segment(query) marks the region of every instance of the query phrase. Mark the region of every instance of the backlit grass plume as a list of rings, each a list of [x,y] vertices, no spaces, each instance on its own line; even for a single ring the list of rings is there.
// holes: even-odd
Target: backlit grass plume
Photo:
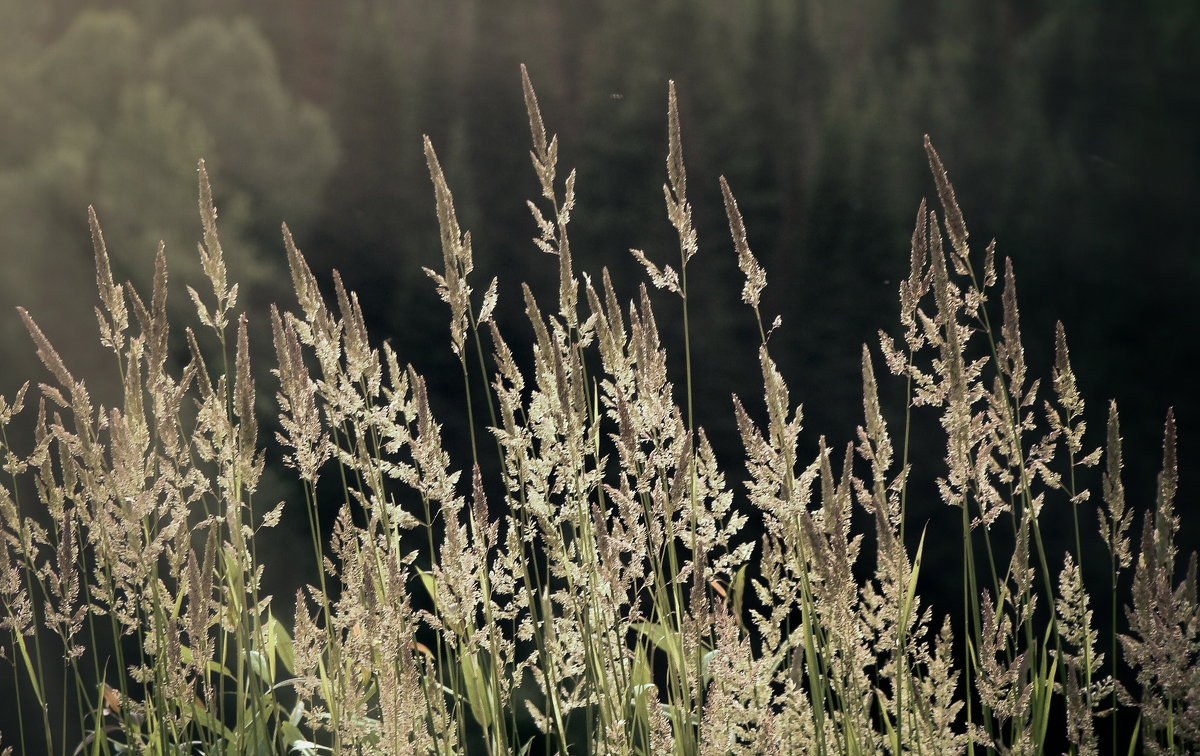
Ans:
[[[359,301],[334,272],[328,298],[285,226],[282,235],[297,301],[272,307],[269,322],[250,322],[226,273],[212,189],[200,163],[201,262],[213,292],[187,291],[196,308],[196,329],[168,323],[168,257],[160,246],[150,293],[115,282],[99,221],[92,212],[101,341],[112,353],[123,391],[113,407],[98,406],[28,312],[20,312],[49,375],[0,403],[0,622],[20,727],[6,738],[24,753],[730,754],[1097,753],[1103,740],[1113,749],[1185,754],[1200,745],[1200,652],[1195,559],[1179,574],[1176,423],[1168,414],[1157,498],[1136,535],[1122,475],[1121,431],[1114,402],[1102,446],[1093,438],[1060,323],[1050,379],[1044,386],[1026,364],[1013,265],[991,245],[975,250],[939,154],[925,141],[941,209],[919,204],[896,330],[862,349],[863,419],[850,444],[805,456],[803,414],[772,354],[787,337],[761,311],[767,274],[754,254],[732,188],[719,181],[747,304],[757,325],[760,392],[732,398],[744,464],[722,467],[694,408],[687,267],[703,263],[690,202],[676,87],[669,86],[665,207],[680,244],[673,266],[634,250],[652,285],[676,295],[656,311],[644,283],[622,293],[607,271],[584,275],[569,236],[577,176],[560,170],[557,137],[547,131],[529,75],[521,70],[540,196],[529,203],[537,248],[558,260],[557,302],[546,304],[521,285],[532,346],[515,349],[494,318],[500,283],[475,291],[470,232],[461,227],[433,143],[424,145],[441,233],[443,270],[427,271],[449,309],[450,346],[462,370],[464,418],[436,418],[425,378],[404,356],[368,335]],[[262,589],[264,572],[285,569],[260,558],[259,544],[287,507],[307,513],[316,585],[295,586],[295,616],[281,619]],[[927,533],[906,521],[912,496],[938,496],[957,522],[960,557],[961,603],[939,608],[921,597]],[[914,479],[911,434],[914,413],[928,413],[942,433],[943,465],[929,485]],[[1107,544],[1107,595],[1088,593],[1082,532]],[[1067,510],[1075,529],[1072,551],[1052,552],[1040,526],[1048,507]],[[887,418],[880,397],[883,366],[907,388],[906,417]],[[262,501],[259,485],[268,466],[294,478],[294,502]],[[276,397],[279,460],[263,438],[255,408]],[[471,459],[450,455],[443,422],[468,424]],[[683,344],[665,344],[658,321],[681,318]],[[252,354],[252,329],[269,330],[275,354]],[[256,386],[254,365],[266,361],[276,385]],[[666,353],[682,346],[684,375],[673,376]],[[1137,724],[1132,734],[1108,724],[1118,713]]]

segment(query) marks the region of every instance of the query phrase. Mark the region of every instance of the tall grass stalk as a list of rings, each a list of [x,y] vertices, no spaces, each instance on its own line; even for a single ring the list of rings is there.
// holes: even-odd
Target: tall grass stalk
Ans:
[[[329,299],[285,226],[282,235],[296,301],[271,308],[269,324],[252,323],[226,273],[212,188],[200,163],[201,264],[212,293],[188,289],[197,323],[181,333],[167,320],[168,264],[160,246],[150,295],[114,281],[99,221],[91,213],[101,342],[113,353],[122,391],[113,407],[98,407],[29,313],[20,312],[49,376],[0,403],[0,619],[15,677],[16,747],[27,753],[731,754],[1098,753],[1104,716],[1112,751],[1190,753],[1200,742],[1200,650],[1194,558],[1179,577],[1176,425],[1168,412],[1157,493],[1134,551],[1116,404],[1111,403],[1103,448],[1091,440],[1062,325],[1057,325],[1050,391],[1028,374],[1011,260],[998,266],[995,243],[975,250],[941,157],[925,139],[940,209],[920,204],[900,291],[899,333],[862,348],[863,421],[843,450],[816,436],[816,458],[805,459],[803,417],[772,354],[787,335],[761,311],[766,280],[729,182],[719,181],[746,302],[757,330],[761,396],[732,397],[745,468],[722,469],[696,407],[687,268],[700,249],[687,187],[677,91],[668,85],[665,199],[679,242],[678,270],[635,250],[651,285],[680,297],[682,376],[672,374],[646,283],[622,294],[608,273],[578,274],[570,236],[577,174],[560,177],[557,137],[548,131],[528,72],[521,73],[540,197],[529,203],[538,249],[558,259],[557,304],[545,308],[528,285],[520,288],[532,347],[513,348],[495,317],[502,281],[475,292],[473,250],[431,140],[424,145],[440,232],[443,268],[427,271],[449,311],[449,341],[461,374],[470,461],[452,458],[421,372],[368,334],[359,300],[334,272]],[[260,481],[268,465],[290,471],[307,515],[317,582],[297,591],[295,616],[285,629],[262,590],[264,532],[280,523],[284,505],[261,507]],[[935,495],[959,512],[961,607],[933,607],[920,594],[931,528],[906,523],[913,500]],[[281,461],[265,451],[258,424],[252,329],[271,328]],[[1083,574],[1093,478],[1099,477],[1098,530],[1109,555],[1109,622],[1096,622]],[[940,423],[945,467],[928,485],[917,479],[914,428],[923,412]],[[875,367],[880,362],[904,383],[903,437],[896,450]],[[1054,554],[1039,525],[1046,507],[1070,507],[1072,549]],[[1116,712],[1138,715],[1134,733],[1119,733]],[[323,517],[318,502],[333,499],[338,512]]]

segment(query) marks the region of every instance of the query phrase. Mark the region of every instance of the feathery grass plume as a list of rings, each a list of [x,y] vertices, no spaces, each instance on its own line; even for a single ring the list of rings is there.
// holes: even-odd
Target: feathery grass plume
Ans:
[[[1005,258],[1004,288],[1002,293],[1003,321],[1001,332],[1002,340],[997,346],[999,367],[1008,382],[1007,389],[1010,397],[1017,407],[1029,406],[1031,400],[1027,401],[1024,390],[1027,370],[1021,337],[1019,309],[1017,304],[1016,283],[1011,258]],[[1036,384],[1030,391],[1031,395],[1036,392]]]
[[[17,306],[17,310],[31,336],[37,350],[38,357],[55,378],[64,386],[70,389],[75,389],[78,385],[73,377],[67,369],[60,356],[25,308]],[[66,406],[66,402],[57,402],[62,406]]]
[[[1100,533],[1114,561],[1113,571],[1114,577],[1120,569],[1128,568],[1132,562],[1128,529],[1132,521],[1133,511],[1127,507],[1122,477],[1123,461],[1119,414],[1117,405],[1114,400],[1109,406],[1109,414],[1107,426],[1107,443],[1105,453],[1106,464],[1103,479],[1103,499],[1106,507],[1098,511]]]
[[[199,293],[189,286],[187,290],[197,309],[198,316],[201,323],[213,329],[222,339],[229,322],[228,316],[237,305],[238,283],[229,286],[223,252],[216,227],[217,213],[213,200],[212,191],[204,160],[198,162],[199,204],[203,233],[203,241],[197,245],[202,267],[213,288],[214,306],[212,310],[208,309]]]
[[[358,297],[334,271],[329,304],[286,226],[281,231],[296,302],[270,312],[283,468],[294,469],[309,521],[318,583],[297,591],[292,638],[272,612],[255,543],[283,512],[255,508],[270,459],[260,446],[251,317],[238,310],[219,241],[211,185],[200,163],[201,258],[214,298],[189,291],[206,332],[183,327],[189,360],[182,368],[171,360],[167,256],[159,245],[149,297],[115,281],[98,221],[89,213],[97,270],[99,338],[114,353],[122,383],[115,406],[99,408],[28,313],[22,316],[47,370],[27,452],[14,451],[7,435],[29,384],[0,406],[0,650],[19,672],[15,700],[35,699],[19,744],[26,752],[489,754],[565,753],[636,754],[1045,753],[1060,739],[1072,754],[1094,753],[1105,708],[1140,712],[1145,751],[1183,754],[1197,745],[1200,642],[1194,556],[1184,577],[1176,577],[1178,468],[1174,416],[1168,415],[1157,507],[1145,520],[1140,553],[1132,554],[1116,404],[1110,405],[1099,531],[1109,549],[1112,645],[1102,654],[1075,509],[1091,495],[1078,469],[1101,458],[1086,449],[1086,411],[1061,324],[1056,327],[1051,395],[1042,403],[1023,346],[1013,264],[997,275],[993,242],[974,260],[961,211],[939,155],[925,142],[942,209],[919,208],[899,297],[902,339],[879,335],[885,365],[908,384],[904,427],[890,426],[871,351],[862,349],[863,420],[838,454],[818,435],[816,457],[802,460],[802,412],[774,358],[759,306],[766,279],[727,181],[719,181],[747,302],[758,325],[762,400],[731,400],[746,463],[742,485],[731,486],[709,434],[693,423],[686,271],[698,247],[687,192],[675,85],[668,88],[666,210],[681,243],[678,267],[659,269],[638,252],[652,283],[682,296],[687,392],[680,398],[646,285],[624,301],[607,271],[578,277],[567,231],[574,207],[575,173],[558,184],[558,139],[547,130],[528,72],[521,71],[540,201],[530,204],[538,248],[559,257],[558,306],[544,308],[528,285],[521,288],[533,344],[522,355],[492,318],[500,288],[496,279],[473,310],[470,237],[458,225],[449,186],[427,139],[445,270],[430,274],[451,310],[450,341],[462,369],[467,421],[474,433],[472,398],[485,391],[500,477],[491,490],[475,443],[469,467],[450,455],[423,376],[388,345],[373,346]],[[926,408],[940,420],[946,450],[937,491],[961,518],[963,611],[953,619],[923,601],[926,533],[907,533],[912,415]],[[1052,575],[1038,517],[1053,502],[1072,504],[1075,544]],[[1116,639],[1117,577],[1134,568],[1128,634]],[[1137,678],[1134,693],[1117,695],[1122,661]],[[338,498],[334,521],[320,522],[318,498]],[[481,387],[463,349],[475,342]],[[68,688],[60,702],[50,683],[61,671]],[[746,533],[751,513],[762,523],[761,538]],[[873,523],[873,538],[854,527],[864,515]],[[484,322],[492,339],[486,354],[477,332]],[[216,337],[216,360],[201,347]],[[78,738],[61,729],[73,717]]]
[[[105,312],[96,307],[96,314],[100,329],[101,343],[114,351],[120,357],[124,344],[124,334],[129,325],[124,288],[115,284],[104,238],[94,208],[88,205],[88,219],[93,241],[95,260],[97,286]]]
[[[301,308],[305,315],[305,322],[313,322],[323,313],[328,311],[319,289],[317,281],[302,254],[295,244],[288,225],[282,224],[282,233],[294,290]]]
[[[948,663],[950,647],[943,638],[932,655],[927,642],[930,609],[921,610],[916,590],[924,542],[924,535],[911,561],[904,543],[904,514],[902,497],[907,483],[908,468],[903,468],[889,481],[893,452],[885,421],[880,410],[876,381],[868,348],[863,347],[864,414],[867,428],[859,427],[857,453],[871,465],[872,477],[869,485],[855,477],[854,482],[858,503],[873,516],[876,524],[876,561],[874,582],[865,582],[861,588],[861,626],[872,632],[880,677],[876,693],[888,725],[888,745],[898,752],[908,732],[937,743],[948,752],[960,751],[966,739],[950,729],[962,705],[943,693],[932,697],[918,670],[925,668],[945,682],[954,669]]]
[[[1104,450],[1100,446],[1084,454],[1084,435],[1087,429],[1085,417],[1086,405],[1078,389],[1077,380],[1071,365],[1064,324],[1059,320],[1056,324],[1055,341],[1055,361],[1052,373],[1053,386],[1058,408],[1046,402],[1046,414],[1050,432],[1047,437],[1056,440],[1060,438],[1066,451],[1069,468],[1067,479],[1064,484],[1073,507],[1088,500],[1090,496],[1090,489],[1079,489],[1076,471],[1078,467],[1091,467],[1099,464]],[[1082,553],[1081,540],[1076,534],[1076,550]],[[1076,531],[1078,531],[1078,517],[1076,513]]]
[[[893,447],[880,406],[876,379],[868,346],[862,346],[862,374],[864,390],[863,403],[865,427],[861,426],[857,429],[859,444],[857,449],[861,457],[871,465],[872,476],[870,496],[874,497],[869,506],[885,510],[889,526],[898,528],[901,513],[898,508],[898,497],[887,494],[892,485],[886,478],[893,461]]]
[[[1056,355],[1053,376],[1054,388],[1060,404],[1066,412],[1066,421],[1069,422],[1083,416],[1085,409],[1085,404],[1079,392],[1075,376],[1070,364],[1069,350],[1067,345],[1065,329],[1060,320],[1056,324],[1055,345]],[[1085,426],[1080,426],[1068,433],[1067,444],[1073,453],[1078,454],[1082,448],[1081,439]]]
[[[83,654],[84,648],[76,642],[76,636],[82,630],[86,607],[80,604],[80,578],[77,562],[77,544],[74,519],[68,510],[64,509],[62,522],[57,535],[58,541],[53,567],[48,564],[44,572],[47,590],[44,623],[58,634],[69,658],[77,658]]]
[[[456,723],[449,744],[462,740],[465,711],[484,727],[489,742],[507,742],[503,712],[509,708],[507,674],[512,665],[507,640],[479,633],[482,617],[495,617],[488,577],[490,549],[476,550],[478,533],[461,524],[458,513],[466,506],[455,490],[458,479],[442,446],[439,424],[432,417],[423,379],[411,368],[402,369],[389,347],[381,355],[369,345],[356,295],[346,291],[335,274],[340,319],[326,312],[298,249],[288,242],[292,275],[309,294],[300,296],[304,317],[274,314],[273,325],[280,366],[282,422],[312,491],[324,460],[331,457],[341,467],[347,498],[335,523],[330,560],[325,561],[322,588],[309,590],[321,611],[318,619],[298,607],[297,637],[305,650],[300,659],[310,724],[346,747],[374,747],[383,742],[433,742],[446,738],[445,723]],[[461,348],[467,325],[465,274],[470,271],[469,253],[463,262],[451,236],[462,244],[447,187],[430,149],[431,167],[449,242],[444,294],[455,293],[451,303]],[[422,574],[437,611],[417,613],[408,606],[406,581],[417,555],[401,548],[401,532],[422,523],[431,530],[434,511],[449,525],[440,548],[435,549],[430,532],[431,571]],[[422,624],[440,632],[436,662],[457,667],[447,683],[458,699],[449,709],[440,702],[442,685],[411,653],[412,640],[381,646],[375,643],[383,628],[397,628],[410,640]],[[403,482],[419,495],[424,519],[398,505],[385,480]],[[304,354],[310,348],[321,371],[320,379],[309,378]],[[341,598],[331,603],[324,585],[327,578],[341,584]],[[355,525],[351,505],[366,512],[366,527]],[[419,701],[426,714],[412,721],[413,704]],[[383,691],[383,680],[395,682]]]
[[[767,286],[766,274],[749,247],[744,222],[726,178],[722,175],[719,180],[722,191],[726,213],[738,260],[738,266],[746,278],[742,291],[742,301],[750,305],[754,311],[761,338],[765,343],[767,335],[763,328],[759,307],[762,291]]]
[[[9,541],[17,537],[15,526],[15,506],[6,490],[0,494],[0,506],[3,510],[5,523],[4,538],[0,546],[0,596],[3,602],[4,614],[0,621],[0,629],[10,632],[19,645],[23,645],[23,639],[33,634],[35,630],[33,615],[33,606],[21,568],[13,547]]]
[[[1104,453],[1105,467],[1102,477],[1103,508],[1097,507],[1098,529],[1109,555],[1109,645],[1110,672],[1114,688],[1110,696],[1110,708],[1117,712],[1121,694],[1128,697],[1119,683],[1117,619],[1119,615],[1118,606],[1118,581],[1120,573],[1131,566],[1133,559],[1128,531],[1132,522],[1133,510],[1127,506],[1122,478],[1123,461],[1119,414],[1116,402],[1112,400],[1109,405],[1106,445]],[[1116,714],[1111,717],[1112,725],[1111,737],[1115,743],[1117,736]]]
[[[165,254],[160,243],[148,306],[133,288],[113,284],[101,230],[91,214],[99,293],[109,318],[100,322],[101,338],[113,349],[123,380],[121,404],[93,415],[84,382],[75,379],[31,318],[26,321],[58,386],[43,385],[44,397],[73,418],[39,411],[34,452],[22,462],[32,471],[38,498],[50,516],[49,532],[29,522],[15,541],[29,570],[23,577],[41,582],[40,620],[56,629],[67,656],[69,673],[80,693],[115,673],[109,708],[118,723],[111,726],[86,712],[86,696],[76,698],[87,743],[99,748],[160,749],[171,743],[226,744],[243,749],[248,741],[269,742],[280,706],[260,665],[266,651],[266,607],[256,588],[262,571],[253,558],[252,531],[244,516],[265,460],[256,446],[255,390],[250,377],[246,320],[240,319],[234,369],[212,381],[193,333],[188,333],[194,361],[173,377],[168,358],[167,271]],[[219,331],[233,309],[237,289],[226,285],[210,190],[201,164],[201,209],[206,241],[202,253],[219,304],[210,312],[197,300],[199,316]],[[237,701],[230,729],[220,728],[206,707],[217,700]],[[46,727],[41,747],[51,751],[68,744]],[[98,658],[97,638],[108,636],[115,663]],[[203,563],[198,564],[190,545],[193,534],[207,544]],[[128,333],[127,300],[136,317],[136,332]],[[207,640],[219,621],[216,645]],[[38,679],[42,669],[35,664],[27,670]]]
[[[428,169],[434,186],[437,214],[440,229],[444,268],[440,274],[428,268],[423,268],[427,275],[437,284],[439,297],[451,307],[450,335],[454,352],[460,359],[465,359],[463,351],[470,312],[470,289],[465,280],[474,267],[472,254],[470,232],[464,232],[459,225],[451,193],[431,141],[425,136],[424,148]]]
[[[1055,600],[1038,518],[1050,492],[1065,489],[1073,506],[1090,495],[1075,485],[1075,467],[1096,462],[1096,453],[1082,455],[1082,409],[1068,389],[1073,381],[1065,356],[1059,358],[1060,403],[1071,404],[1069,411],[1047,404],[1044,419],[1033,411],[1040,382],[1028,380],[1011,262],[1006,262],[1001,305],[1003,319],[998,330],[990,322],[988,291],[997,284],[994,242],[985,248],[981,276],[971,260],[966,227],[943,164],[927,137],[926,147],[951,244],[949,266],[942,248],[942,227],[933,211],[919,215],[913,241],[910,274],[900,285],[901,318],[908,350],[902,352],[886,334],[880,341],[890,370],[908,376],[913,406],[930,405],[942,408],[942,424],[947,436],[947,475],[937,481],[943,500],[962,509],[964,634],[968,639],[965,669],[968,724],[979,742],[995,741],[992,704],[1005,704],[1000,717],[1028,735],[1030,747],[1040,747],[1046,738],[1045,718],[1052,695],[1050,675],[1065,683],[1064,671],[1045,664],[1052,653],[1062,654],[1057,618],[1050,616],[1050,633],[1038,641],[1019,626],[1031,623],[1036,596],[1028,594],[1034,572],[1028,563],[1028,547],[1035,547],[1044,600]],[[1027,686],[1033,698],[1029,711],[1012,711],[1005,702],[1015,699],[995,686],[1004,678],[979,680],[982,710],[974,710],[974,685],[986,646],[996,652],[1006,647],[1000,636],[1013,636],[1014,652],[1029,654],[1029,672],[1011,679],[1010,685]],[[1000,578],[991,530],[1003,514],[1010,514],[1018,536],[1007,577]],[[976,540],[982,541],[992,597],[990,627],[986,629],[979,596],[985,584],[978,573]],[[1054,459],[1059,443],[1067,445],[1070,476],[1065,483]],[[922,302],[932,293],[932,313]],[[1019,629],[1029,643],[1015,641]],[[978,334],[987,344],[971,344]],[[975,357],[982,346],[988,356]],[[1008,578],[1018,578],[1011,589]]]
[[[1178,483],[1175,418],[1169,411],[1164,430],[1163,461],[1154,511],[1145,513],[1141,544],[1134,570],[1131,605],[1126,609],[1130,632],[1120,638],[1127,663],[1135,670],[1141,693],[1138,704],[1144,720],[1142,742],[1149,753],[1184,753],[1200,745],[1200,624],[1197,618],[1197,558],[1195,552],[1190,555],[1183,581],[1176,583],[1175,573],[1178,550],[1174,540],[1180,524],[1173,505]]]
[[[929,233],[928,229],[929,213],[923,198],[919,205],[910,244],[910,265],[908,277],[900,282],[899,291],[900,308],[899,315],[901,324],[904,328],[904,339],[910,355],[920,352],[926,342],[925,328],[926,323],[920,312],[920,302],[926,297],[932,285],[932,271],[927,265]],[[920,381],[925,377],[924,373],[913,368],[885,332],[880,331],[881,345],[889,370],[896,375],[906,374],[911,380]]]
[[[679,236],[681,257],[679,273],[668,265],[660,269],[640,250],[630,250],[634,257],[643,265],[655,287],[677,293],[686,302],[686,265],[698,251],[697,237],[692,218],[692,210],[686,194],[687,185],[686,170],[683,162],[677,99],[674,81],[670,81],[668,89],[668,152],[666,160],[668,179],[663,189],[669,219]]]
[[[1114,681],[1100,674],[1104,661],[1104,654],[1097,651],[1098,633],[1093,627],[1093,614],[1080,569],[1069,552],[1064,559],[1064,565],[1059,577],[1059,598],[1056,606],[1063,642],[1062,662],[1067,668],[1067,684],[1056,684],[1056,691],[1065,697],[1068,740],[1083,754],[1097,754],[1098,750],[1093,720],[1100,712],[1105,699],[1113,694]]]
[[[273,337],[278,367],[272,371],[280,382],[280,390],[276,395],[280,410],[279,420],[282,431],[276,434],[281,444],[293,450],[283,461],[297,470],[301,480],[311,487],[315,487],[322,466],[332,453],[327,434],[315,401],[317,387],[312,380],[305,362],[296,322],[290,318],[285,322],[277,307],[272,306],[271,312]]]
[[[533,144],[530,156],[544,199],[550,203],[551,217],[547,218],[532,200],[527,203],[539,232],[533,243],[542,251],[557,256],[559,260],[559,314],[570,329],[579,328],[577,309],[579,284],[575,277],[567,228],[575,205],[575,169],[570,171],[564,183],[562,200],[559,200],[555,186],[557,173],[558,151],[557,135],[551,135],[549,141],[534,88],[523,63],[521,69],[522,85]],[[493,308],[496,280],[489,289]],[[481,322],[489,319],[480,315]],[[485,313],[491,310],[485,305]]]
[[[19,509],[19,498],[10,491],[6,484],[0,487],[0,606],[4,607],[0,619],[0,629],[8,632],[26,667],[26,672],[30,672],[31,659],[26,639],[35,633],[34,606],[27,579],[28,575],[23,569],[22,555],[31,553],[33,546],[29,539],[29,530]],[[25,382],[11,400],[0,395],[0,467],[13,481],[27,469],[26,461],[9,447],[7,429],[12,421],[24,408],[29,383]],[[7,649],[0,645],[0,658],[7,658]],[[16,665],[17,659],[10,659]]]
[[[254,493],[265,463],[264,453],[256,449],[257,435],[257,417],[255,411],[255,387],[251,372],[249,349],[247,318],[244,313],[239,317],[236,340],[233,413],[238,418],[237,439],[237,451],[235,473],[248,493]]]
[[[967,229],[952,186],[941,160],[927,133],[924,137],[924,145],[932,175],[934,179],[940,202],[943,208],[946,230],[951,240],[955,269],[961,276],[967,273],[970,255]]]

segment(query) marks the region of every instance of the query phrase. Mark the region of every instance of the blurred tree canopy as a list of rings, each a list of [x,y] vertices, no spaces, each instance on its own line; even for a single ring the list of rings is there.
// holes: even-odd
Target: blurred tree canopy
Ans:
[[[246,292],[278,277],[279,261],[264,261],[263,244],[275,245],[279,221],[286,217],[303,230],[320,207],[325,182],[338,160],[337,139],[327,116],[319,108],[293,95],[282,81],[274,51],[255,25],[247,19],[196,18],[165,35],[148,28],[129,10],[86,10],[73,17],[63,30],[40,47],[6,48],[0,55],[0,242],[4,270],[0,298],[7,311],[16,303],[28,307],[67,352],[90,347],[91,304],[95,296],[85,208],[94,203],[103,226],[117,276],[148,289],[153,253],[160,239],[166,243],[172,275],[200,288],[200,271],[195,246],[199,233],[196,193],[196,160],[204,156],[218,192],[224,243],[231,249],[230,272]],[[6,354],[29,354],[29,348],[7,348],[24,340],[12,318],[4,318]],[[4,389],[34,367],[26,363],[24,370],[5,370]],[[175,297],[179,313],[191,308],[185,297]],[[33,26],[38,14],[26,14],[26,22]]]

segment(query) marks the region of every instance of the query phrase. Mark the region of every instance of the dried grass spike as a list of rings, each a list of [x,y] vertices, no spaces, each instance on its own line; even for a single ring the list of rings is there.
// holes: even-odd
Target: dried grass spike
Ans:
[[[185,333],[191,356],[191,366],[195,368],[198,379],[201,396],[207,398],[213,394],[213,385],[208,372],[206,363],[193,331],[190,327],[185,329]]]
[[[48,339],[24,307],[18,306],[17,310],[35,344],[37,355],[64,388],[72,388],[75,384],[75,380]]]
[[[686,172],[683,160],[682,153],[679,117],[675,83],[672,79],[669,83],[668,102],[668,130],[669,150],[667,159],[668,177],[671,191],[677,203],[682,204],[686,202]]]
[[[1100,512],[1100,533],[1120,569],[1127,568],[1133,563],[1128,532],[1132,519],[1132,510],[1127,508],[1122,477],[1123,461],[1118,408],[1116,401],[1111,401],[1107,426],[1106,466],[1102,481],[1103,497],[1107,511]]]
[[[914,292],[920,290],[922,282],[925,276],[925,264],[928,256],[927,249],[928,232],[927,227],[929,216],[926,200],[922,198],[919,204],[911,242],[909,286]]]
[[[547,136],[534,88],[529,77],[526,66],[522,63],[520,67],[524,98],[535,149],[535,160],[544,166],[548,151],[548,145]]]
[[[160,240],[156,254],[149,315],[148,344],[148,363],[158,375],[152,377],[156,379],[160,377],[167,359],[168,345],[169,321],[166,305],[168,276],[165,255],[165,245]]]
[[[88,217],[94,248],[97,285],[101,300],[110,316],[114,337],[123,333],[128,328],[128,315],[125,304],[123,290],[115,284],[104,238],[94,207],[89,204]]]
[[[1068,419],[1073,419],[1083,415],[1085,408],[1085,403],[1078,389],[1076,377],[1071,366],[1069,350],[1064,327],[1060,320],[1056,323],[1055,344],[1055,362],[1052,374],[1053,384],[1061,405],[1068,412]],[[1075,446],[1072,450],[1077,454],[1080,449],[1080,439],[1071,439]]]
[[[440,275],[426,268],[426,273],[437,282],[440,297],[450,305],[451,315],[450,328],[454,352],[462,359],[470,308],[470,291],[464,279],[473,269],[470,238],[470,233],[464,234],[459,225],[454,206],[453,197],[430,139],[426,135],[424,142],[426,160],[435,191],[436,211],[439,224],[443,254],[444,270]]]
[[[253,454],[257,431],[257,418],[254,410],[255,398],[255,387],[251,372],[248,338],[248,322],[246,314],[241,314],[238,324],[235,362],[234,409],[240,420],[239,431],[239,440],[242,454],[248,457]]]
[[[955,251],[962,260],[966,261],[969,257],[968,234],[963,216],[956,199],[953,187],[937,152],[933,146],[930,138],[927,133],[924,138],[924,145],[942,206],[946,227]]]
[[[1011,258],[1005,258],[1005,283],[1002,296],[1004,318],[1002,328],[1003,343],[1000,347],[1000,353],[1003,361],[1002,366],[1010,381],[1009,391],[1016,403],[1020,406],[1026,375],[1026,366],[1020,328],[1020,318],[1017,300],[1015,277]]]
[[[227,278],[222,249],[216,228],[217,212],[213,201],[211,187],[204,160],[198,161],[199,204],[204,240],[200,250],[201,258],[204,271],[212,283],[219,305],[225,299],[227,292]]]
[[[655,288],[664,289],[673,293],[681,293],[679,277],[672,267],[667,265],[660,270],[655,264],[648,259],[642,250],[630,249],[630,253],[643,266]]]
[[[1174,510],[1174,501],[1178,486],[1177,431],[1173,408],[1169,408],[1167,414],[1164,429],[1162,470],[1159,475],[1158,488],[1154,517],[1155,535],[1155,544],[1160,565],[1169,570],[1173,569],[1175,554],[1174,536],[1179,528],[1179,519]]]
[[[749,247],[744,222],[736,201],[725,177],[721,175],[719,179],[732,238],[737,252],[739,268],[746,277],[742,293],[742,301],[757,309],[759,305],[762,291],[767,283],[765,273]]]
[[[316,279],[301,252],[295,243],[288,225],[282,224],[282,233],[294,290],[300,305],[304,311],[307,318],[311,323],[318,314],[325,311],[326,307],[318,286]]]
[[[867,436],[873,447],[871,462],[879,484],[884,482],[883,475],[891,466],[892,458],[892,447],[885,420],[880,407],[877,384],[869,348],[863,343],[862,348],[862,374],[864,389],[863,402]]]
[[[1173,407],[1169,408],[1164,426],[1163,461],[1159,492],[1158,506],[1168,508],[1172,507],[1178,484],[1177,441],[1177,430]]]

